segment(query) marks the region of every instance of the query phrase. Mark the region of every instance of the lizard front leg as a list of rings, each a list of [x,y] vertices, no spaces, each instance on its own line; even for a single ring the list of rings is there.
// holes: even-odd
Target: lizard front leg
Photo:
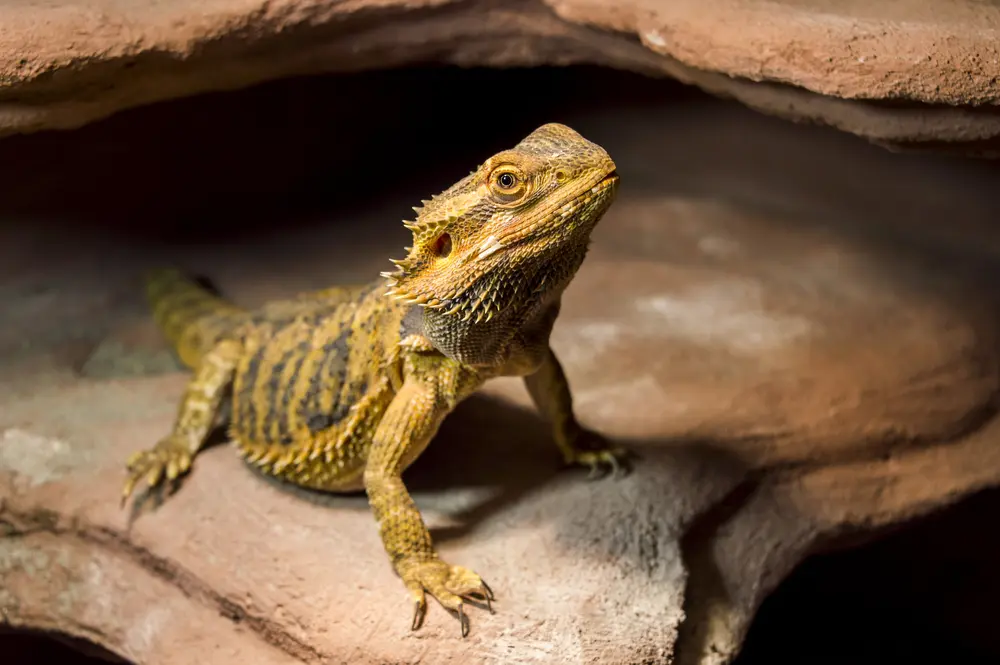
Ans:
[[[220,343],[202,358],[194,376],[188,384],[171,433],[151,448],[134,453],[127,462],[128,476],[122,491],[122,505],[126,502],[138,483],[145,478],[149,487],[154,487],[166,479],[171,481],[189,470],[194,457],[204,444],[214,424],[225,389],[230,384],[242,347],[237,341],[227,340]]]
[[[582,427],[577,420],[573,410],[572,395],[562,367],[550,346],[538,371],[524,377],[525,384],[533,401],[544,419],[551,425],[555,441],[566,463],[588,466],[591,470],[590,477],[596,477],[602,464],[606,464],[611,467],[613,473],[617,473],[626,454],[624,450],[609,445],[607,441],[598,434]]]
[[[438,377],[415,378],[411,375],[405,381],[387,409],[374,435],[364,474],[364,485],[387,553],[394,568],[412,595],[415,605],[412,629],[416,630],[422,625],[426,610],[425,592],[430,593],[446,608],[458,614],[463,638],[469,633],[469,621],[464,611],[463,598],[478,597],[484,599],[492,612],[493,593],[479,575],[467,568],[448,564],[439,558],[433,546],[430,534],[401,477],[402,469],[423,450],[454,403],[448,390],[442,391]]]

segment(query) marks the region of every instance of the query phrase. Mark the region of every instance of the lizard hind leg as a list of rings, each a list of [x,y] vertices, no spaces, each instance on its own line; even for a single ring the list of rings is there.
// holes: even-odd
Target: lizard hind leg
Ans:
[[[162,439],[150,449],[138,451],[129,458],[127,465],[128,476],[123,487],[121,502],[123,506],[143,478],[150,489],[161,484],[164,480],[173,481],[190,469],[194,457],[204,445],[217,420],[226,390],[231,381],[243,346],[234,340],[227,340],[220,343],[204,356],[194,376],[188,384],[171,433]]]

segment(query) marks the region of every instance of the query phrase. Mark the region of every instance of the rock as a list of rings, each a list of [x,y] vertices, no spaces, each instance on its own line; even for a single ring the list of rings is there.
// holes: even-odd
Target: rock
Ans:
[[[986,3],[964,0],[943,5],[922,0],[898,0],[872,8],[826,1],[750,3],[733,0],[611,3],[582,0],[528,0],[499,6],[474,0],[401,0],[337,3],[315,0],[213,0],[127,3],[87,0],[83,2],[9,3],[0,9],[0,135],[80,126],[127,108],[203,92],[234,89],[277,78],[315,73],[393,67],[429,61],[462,65],[498,67],[595,63],[646,74],[673,77],[771,114],[828,124],[888,146],[944,148],[992,155],[1000,129],[998,96],[1000,9]]]
[[[203,452],[178,492],[156,509],[134,516],[117,508],[124,458],[168,430],[186,375],[134,371],[156,356],[135,276],[151,262],[175,261],[215,280],[219,289],[246,305],[335,281],[375,276],[407,241],[399,222],[443,160],[441,128],[456,129],[456,118],[442,116],[436,129],[417,119],[405,154],[422,155],[420,163],[385,183],[383,162],[350,161],[349,171],[322,174],[337,185],[331,225],[293,225],[289,214],[272,220],[269,231],[229,233],[220,243],[199,226],[183,245],[155,244],[133,227],[110,244],[92,225],[4,224],[0,318],[0,606],[6,623],[81,636],[142,665],[186,663],[210,653],[212,663],[381,662],[594,663],[668,662],[713,665],[731,661],[761,600],[807,555],[877,535],[879,529],[937,509],[1000,480],[1000,444],[995,408],[1000,358],[994,284],[998,262],[996,174],[983,166],[892,155],[836,134],[779,123],[721,103],[696,101],[589,109],[570,96],[558,117],[609,148],[623,175],[622,195],[598,230],[589,258],[568,293],[553,342],[567,369],[582,420],[636,450],[641,457],[630,477],[586,483],[581,473],[559,471],[556,454],[517,380],[498,381],[461,408],[406,477],[446,557],[482,571],[499,596],[496,615],[473,609],[470,638],[459,639],[457,622],[432,603],[424,629],[411,634],[409,598],[388,566],[364,498],[307,496],[260,480],[225,446]],[[506,106],[466,120],[477,127],[516,121]],[[236,156],[229,165],[233,180],[257,168]],[[204,145],[197,129],[178,125],[183,142]],[[68,177],[56,169],[43,175],[55,189]],[[348,174],[376,188],[358,195]],[[137,164],[107,143],[116,163]],[[152,201],[185,193],[165,188]],[[452,175],[466,172],[465,162],[447,167]],[[456,88],[448,79],[427,94]]]

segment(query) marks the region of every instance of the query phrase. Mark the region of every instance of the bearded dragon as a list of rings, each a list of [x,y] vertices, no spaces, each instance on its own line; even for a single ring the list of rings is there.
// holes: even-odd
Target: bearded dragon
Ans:
[[[147,275],[146,288],[155,319],[181,361],[193,370],[171,432],[152,447],[129,457],[122,505],[144,479],[150,489],[187,473],[213,428],[223,424],[241,454],[264,473],[310,489],[335,492],[365,491],[387,555],[414,602],[413,631],[424,623],[427,592],[458,617],[463,638],[470,630],[462,600],[480,599],[492,613],[493,591],[475,571],[439,559],[424,521],[400,476],[432,440],[445,416],[486,381],[499,376],[521,376],[566,463],[617,472],[623,452],[577,422],[566,377],[548,341],[565,289],[584,260],[592,231],[616,196],[619,176],[608,152],[562,124],[543,124],[511,149],[498,153],[442,193],[414,208],[416,220],[403,223],[414,239],[407,256],[367,285],[333,287],[249,310],[234,305],[171,267]]]

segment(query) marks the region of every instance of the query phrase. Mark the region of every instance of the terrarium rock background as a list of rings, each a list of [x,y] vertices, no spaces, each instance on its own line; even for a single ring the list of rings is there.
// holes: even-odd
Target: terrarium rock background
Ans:
[[[646,74],[671,76],[782,117],[823,122],[886,145],[943,148],[978,153],[991,151],[1000,132],[997,104],[1000,97],[1000,6],[976,1],[894,0],[876,3],[817,0],[632,0],[626,3],[579,0],[361,0],[345,2],[306,0],[47,1],[29,0],[0,6],[0,134],[75,127],[122,109],[199,92],[228,89],[292,75],[361,70],[428,62],[497,66],[593,63]],[[614,91],[594,90],[597,97]]]
[[[572,1],[136,2],[6,2],[0,12],[0,240],[0,622],[87,638],[137,663],[240,662],[664,662],[671,654],[683,665],[719,665],[732,659],[761,600],[808,554],[849,544],[1000,483],[998,264],[1000,257],[995,167],[889,154],[845,136],[794,126],[722,104],[658,96],[671,77],[782,118],[823,123],[883,145],[990,154],[1000,135],[1000,8],[985,2],[652,1],[624,3]],[[495,617],[472,609],[473,635],[460,641],[455,621],[432,603],[424,631],[410,635],[407,597],[385,561],[370,515],[359,497],[313,502],[258,481],[224,447],[207,451],[177,496],[133,523],[116,507],[124,457],[167,431],[184,382],[148,321],[135,279],[146,265],[172,260],[215,277],[222,289],[247,305],[336,281],[377,275],[407,242],[399,221],[420,200],[535,125],[553,119],[566,121],[611,150],[623,175],[622,197],[597,232],[592,255],[570,292],[555,336],[585,421],[640,452],[635,474],[592,484],[556,468],[554,453],[516,381],[498,382],[456,414],[408,478],[447,557],[482,571],[501,597]],[[149,104],[308,74],[399,68],[422,63],[501,67],[590,63],[658,78],[552,76],[541,94],[523,78],[446,74],[365,84],[345,77],[159,106]],[[308,214],[292,204],[314,189],[327,196]],[[144,225],[172,231],[174,244],[153,240]],[[639,85],[642,103],[616,102]]]

